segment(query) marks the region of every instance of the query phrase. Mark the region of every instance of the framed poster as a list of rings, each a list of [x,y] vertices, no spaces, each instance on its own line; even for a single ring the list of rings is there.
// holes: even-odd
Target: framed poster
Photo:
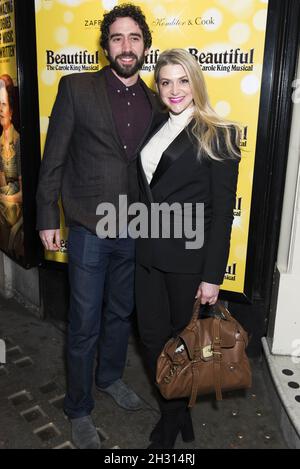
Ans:
[[[33,24],[33,2],[28,2],[25,9],[24,2],[19,2],[15,0],[0,0],[0,249],[15,261],[28,268],[38,263],[39,251],[34,224],[34,216],[35,212],[34,195],[38,170],[39,148],[37,144],[39,140],[36,119],[37,102],[34,98],[36,87],[35,75],[32,71],[32,62],[36,55],[30,56],[34,48],[34,31],[30,30],[30,17]],[[30,86],[24,86],[24,81],[30,78]]]
[[[0,249],[13,258],[19,260],[24,257],[23,203],[22,190],[22,180],[20,134],[19,91],[19,86],[17,66],[16,28],[15,23],[15,8],[14,1],[10,1],[0,0],[0,134]]]

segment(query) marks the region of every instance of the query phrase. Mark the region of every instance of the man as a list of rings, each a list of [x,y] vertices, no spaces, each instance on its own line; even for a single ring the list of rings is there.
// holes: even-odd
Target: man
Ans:
[[[96,227],[99,218],[96,214],[97,205],[106,201],[117,207],[120,193],[127,195],[129,204],[138,200],[138,189],[136,163],[137,150],[151,128],[156,127],[160,119],[159,106],[156,95],[146,87],[138,74],[152,41],[149,28],[139,7],[127,3],[114,8],[105,15],[101,27],[101,45],[111,65],[95,73],[74,74],[61,78],[57,97],[51,115],[37,193],[38,217],[37,224],[44,247],[48,250],[58,250],[60,246],[58,198],[61,194],[66,223],[70,227],[68,244],[70,293],[70,310],[68,334],[68,391],[65,398],[64,409],[71,422],[73,443],[79,448],[100,448],[100,440],[90,416],[93,407],[92,388],[94,359],[98,351],[98,360],[95,379],[97,388],[113,397],[120,406],[131,411],[141,408],[141,400],[121,379],[125,364],[130,326],[130,317],[133,307],[134,240],[127,237],[97,238]],[[105,302],[105,315],[102,309]]]

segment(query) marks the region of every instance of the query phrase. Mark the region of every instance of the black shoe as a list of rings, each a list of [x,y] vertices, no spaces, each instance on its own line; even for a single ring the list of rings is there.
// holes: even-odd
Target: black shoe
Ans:
[[[187,408],[185,413],[183,425],[182,425],[180,431],[181,429],[182,440],[187,443],[192,442],[196,439],[195,438],[192,420],[190,412],[191,411]]]
[[[174,448],[175,443],[178,433],[181,432],[183,441],[190,442],[194,440],[194,433],[190,413],[188,409],[183,409],[180,411],[175,411],[163,412],[161,418],[150,435],[150,441],[153,441],[148,447],[148,449],[170,449]]]
[[[191,442],[195,440],[195,438],[192,421],[189,409],[187,408],[184,415],[183,422],[180,427],[181,437],[182,435],[182,440],[187,443]],[[149,440],[154,443],[159,443],[162,439],[162,433],[163,431],[162,416],[152,431],[149,437]]]
[[[156,442],[161,440],[162,436],[162,417],[161,417],[155,426],[150,434],[149,439],[150,442]]]

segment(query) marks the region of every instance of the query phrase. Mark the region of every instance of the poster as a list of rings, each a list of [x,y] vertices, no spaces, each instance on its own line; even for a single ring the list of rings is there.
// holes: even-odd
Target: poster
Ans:
[[[16,39],[15,16],[15,5],[13,0],[0,0],[0,249],[14,259],[19,261],[24,255],[23,209],[20,137],[19,95],[18,84]]]
[[[152,32],[153,43],[140,75],[148,85],[153,87],[153,70],[161,51],[171,47],[186,48],[200,64],[205,75],[211,103],[218,114],[225,118],[239,122],[243,128],[241,144],[242,154],[232,234],[231,248],[225,278],[221,289],[239,293],[244,291],[248,239],[259,105],[268,5],[268,0],[141,0],[132,2],[142,8]],[[103,13],[123,1],[111,0],[35,0],[40,113],[41,147],[43,151],[48,124],[48,119],[56,94],[59,80],[62,75],[78,72],[94,72],[106,65],[105,57],[99,47],[99,30]],[[67,231],[63,228],[61,250],[57,253],[47,253],[48,259],[64,262],[67,258]]]

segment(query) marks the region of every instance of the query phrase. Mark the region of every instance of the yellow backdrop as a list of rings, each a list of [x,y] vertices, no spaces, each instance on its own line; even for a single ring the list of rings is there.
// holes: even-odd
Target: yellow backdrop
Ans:
[[[180,47],[188,49],[199,61],[205,74],[212,105],[221,116],[240,122],[245,127],[241,144],[243,151],[240,171],[230,254],[223,289],[243,293],[245,273],[253,174],[264,47],[268,0],[142,0],[131,2],[142,7],[152,31],[153,44],[141,74],[146,83],[152,87],[153,81],[153,69],[160,52],[169,47]],[[104,55],[99,51],[99,29],[103,13],[124,1],[112,0],[35,0],[36,6],[37,44],[41,133],[41,145],[43,150],[50,112],[56,95],[58,82],[62,75],[75,72],[99,70],[105,63]],[[66,261],[65,244],[60,253],[54,254],[48,253],[46,258],[61,261]],[[63,228],[63,239],[67,236]]]

